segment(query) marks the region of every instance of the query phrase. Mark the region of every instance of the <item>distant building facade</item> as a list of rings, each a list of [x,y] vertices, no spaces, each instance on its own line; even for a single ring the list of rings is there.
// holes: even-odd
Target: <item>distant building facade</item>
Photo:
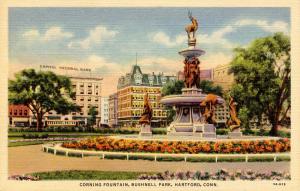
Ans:
[[[96,123],[98,127],[100,125],[101,113],[101,84],[102,78],[97,78],[77,77],[70,77],[71,83],[72,83],[72,87],[76,94],[75,98],[71,101],[80,106],[81,106],[81,111],[77,112],[72,112],[67,115],[58,114],[54,111],[51,111],[45,114],[45,121],[52,121],[48,124],[58,123],[56,124],[62,124],[67,123],[63,121],[74,121],[71,123],[76,123],[76,125],[87,125],[87,120],[89,116],[89,111],[91,107],[95,107],[98,113],[96,117]]]
[[[200,81],[203,80],[207,80],[212,81],[213,77],[213,70],[211,69],[206,69],[204,70],[200,70]],[[177,80],[179,80],[183,81],[185,79],[184,74],[184,72],[183,71],[179,71],[178,73],[177,71]]]
[[[28,127],[31,123],[30,113],[30,109],[27,106],[23,105],[16,105],[10,104],[8,108],[9,116],[9,126],[12,127]]]
[[[109,125],[109,126],[114,127],[118,126],[118,100],[117,93],[115,93],[109,96]]]
[[[164,126],[166,123],[167,112],[164,107],[160,102],[161,96],[161,89],[163,85],[170,81],[175,81],[177,76],[167,76],[162,73],[156,74],[143,74],[139,65],[133,65],[131,72],[119,78],[117,92],[117,102],[118,106],[117,109],[118,123],[122,126],[134,126],[137,124],[140,117],[143,111],[144,101],[144,96],[147,92],[151,106],[153,110],[152,126]]]
[[[109,98],[107,97],[102,97],[101,100],[101,124],[103,124],[108,125],[109,123]]]
[[[200,70],[200,81],[203,80],[213,81],[212,80],[212,76],[213,78],[212,73],[213,73],[212,69],[206,69],[204,70]]]
[[[230,89],[234,82],[234,76],[233,74],[229,74],[229,71],[230,65],[228,64],[224,65],[219,65],[215,68],[213,70],[213,81],[215,85],[218,85],[222,87],[224,91],[228,91]]]

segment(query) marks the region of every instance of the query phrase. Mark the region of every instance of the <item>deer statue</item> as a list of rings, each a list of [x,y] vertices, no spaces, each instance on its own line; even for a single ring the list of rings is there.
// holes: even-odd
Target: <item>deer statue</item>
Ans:
[[[190,36],[190,33],[193,33],[192,39],[193,38],[195,38],[195,32],[196,32],[198,28],[198,24],[197,20],[193,17],[191,11],[188,11],[188,15],[190,20],[191,20],[192,23],[186,26],[185,29],[187,33],[188,37],[188,39],[192,38]]]

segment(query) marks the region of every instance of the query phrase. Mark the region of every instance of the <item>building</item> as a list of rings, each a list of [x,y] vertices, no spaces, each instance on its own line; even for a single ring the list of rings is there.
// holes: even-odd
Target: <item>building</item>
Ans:
[[[122,126],[134,126],[137,124],[140,117],[143,111],[144,101],[144,96],[147,92],[151,106],[153,110],[153,116],[151,124],[153,126],[162,126],[166,125],[167,112],[164,107],[160,102],[161,96],[161,89],[163,85],[170,81],[175,81],[177,76],[167,76],[162,73],[157,74],[146,74],[142,73],[140,66],[134,65],[130,73],[120,77],[118,82],[117,99],[118,109],[117,113],[118,119],[118,123]]]
[[[224,65],[219,65],[215,68],[213,70],[213,81],[215,85],[218,85],[222,87],[224,91],[228,91],[231,87],[234,82],[234,76],[233,74],[229,74],[229,71],[230,65],[228,64]]]
[[[89,116],[89,111],[91,107],[95,107],[98,113],[96,117],[96,123],[98,127],[100,125],[101,113],[101,84],[102,78],[98,78],[76,77],[70,77],[71,83],[72,83],[72,87],[76,94],[75,99],[74,97],[73,102],[82,107],[80,112],[72,112],[67,115],[64,115],[58,114],[54,111],[52,111],[48,112],[45,116],[46,121],[52,120],[52,121],[57,123],[60,124],[62,120],[63,121],[68,121],[72,120],[78,124],[84,125],[87,124],[87,120]]]
[[[109,123],[109,98],[107,97],[102,97],[101,100],[101,124],[103,124],[108,125]]]
[[[204,70],[200,70],[200,80],[207,80],[211,81],[213,76],[212,77],[213,73],[212,69],[206,69]],[[182,80],[183,82],[184,78],[185,80],[184,73],[183,71],[179,71],[177,74],[177,80]]]
[[[213,78],[212,74],[213,76],[212,72],[213,73],[212,69],[207,69],[203,70],[200,70],[200,80],[205,80],[212,81],[212,76]]]
[[[118,100],[117,93],[115,93],[109,96],[109,126],[114,127],[118,126],[118,120],[117,116],[118,106]]]
[[[9,126],[12,127],[29,127],[31,123],[30,114],[30,110],[27,106],[23,105],[14,105],[10,104],[8,108],[9,116]]]
[[[215,118],[217,123],[219,124],[224,123],[222,124],[226,123],[227,119],[230,118],[229,108],[228,105],[217,105],[215,113]]]

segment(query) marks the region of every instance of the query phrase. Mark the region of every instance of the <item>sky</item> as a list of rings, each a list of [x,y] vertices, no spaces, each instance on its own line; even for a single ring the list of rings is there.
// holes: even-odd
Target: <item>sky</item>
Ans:
[[[157,73],[161,72],[165,74],[174,75],[183,68],[183,58],[177,53],[181,50],[187,48],[187,37],[184,27],[191,22],[188,18],[188,10],[192,11],[192,15],[198,20],[199,25],[197,33],[197,47],[202,49],[207,53],[200,57],[201,62],[200,67],[204,69],[213,68],[220,64],[228,64],[234,55],[233,49],[240,46],[244,47],[256,38],[267,36],[277,32],[282,32],[289,35],[290,31],[290,8],[197,8],[9,8],[9,49],[10,77],[13,77],[14,73],[26,68],[34,68],[39,69],[40,65],[70,66],[81,68],[90,68],[92,72],[79,72],[63,71],[68,75],[103,77],[103,85],[102,92],[104,97],[116,91],[117,81],[120,76],[130,71],[131,67],[137,62],[145,73]]]

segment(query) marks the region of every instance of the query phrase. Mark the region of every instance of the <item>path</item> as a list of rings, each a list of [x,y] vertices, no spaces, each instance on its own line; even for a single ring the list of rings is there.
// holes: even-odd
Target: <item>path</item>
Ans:
[[[230,171],[250,169],[260,172],[281,171],[289,171],[290,166],[290,162],[255,162],[247,163],[243,162],[233,163],[202,163],[168,162],[162,162],[144,161],[140,160],[136,161],[132,160],[127,161],[125,160],[102,160],[96,157],[88,157],[82,158],[59,156],[46,153],[41,151],[41,145],[33,145],[29,146],[8,147],[8,159],[9,175],[20,174],[35,172],[62,170],[90,170],[113,171],[151,171],[155,172],[168,170],[172,171],[185,170],[190,170],[194,171],[197,170],[214,172],[222,168],[226,169]]]

